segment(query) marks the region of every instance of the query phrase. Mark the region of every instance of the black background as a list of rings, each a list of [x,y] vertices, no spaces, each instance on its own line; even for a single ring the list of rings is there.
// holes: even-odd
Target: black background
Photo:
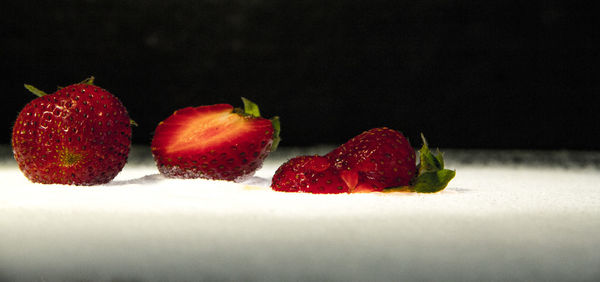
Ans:
[[[120,98],[139,125],[134,131],[133,144],[149,144],[155,126],[178,108],[217,103],[241,104],[240,95],[258,103],[264,116],[280,115],[282,123],[282,146],[338,144],[369,128],[385,125],[400,130],[419,146],[419,133],[423,131],[432,145],[447,148],[584,149],[600,149],[598,115],[600,80],[598,69],[600,29],[593,8],[577,1],[304,1],[133,1],[5,1],[0,12],[0,37],[1,91],[5,102],[1,103],[2,133],[0,143],[10,143],[11,126],[21,108],[34,97],[22,87],[25,82],[50,92],[94,74],[97,84]]]

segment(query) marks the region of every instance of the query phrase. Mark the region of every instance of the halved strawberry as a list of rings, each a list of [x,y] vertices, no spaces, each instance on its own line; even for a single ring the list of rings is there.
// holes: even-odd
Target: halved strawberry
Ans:
[[[168,177],[179,178],[200,178],[239,181],[250,176],[262,166],[263,161],[269,153],[275,150],[279,141],[279,118],[275,117],[269,120],[261,117],[258,106],[243,97],[244,109],[234,109],[230,104],[219,104],[207,106],[189,107],[179,110],[158,125],[153,138],[151,149],[160,172]]]

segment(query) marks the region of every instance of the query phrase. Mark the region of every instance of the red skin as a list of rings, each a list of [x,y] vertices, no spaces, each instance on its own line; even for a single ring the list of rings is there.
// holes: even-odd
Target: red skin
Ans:
[[[276,191],[289,192],[304,192],[318,194],[327,194],[348,193],[348,187],[340,177],[339,172],[331,167],[328,159],[320,156],[300,156],[291,159],[278,168],[273,178],[271,188]]]
[[[288,192],[330,193],[353,193],[381,191],[386,188],[410,185],[416,171],[415,153],[409,142],[400,132],[384,127],[369,130],[351,139],[325,156],[302,156],[291,159],[278,168],[273,178],[271,186],[273,190]]]
[[[126,163],[131,143],[131,134],[130,119],[124,106],[117,98],[102,88],[87,84],[75,84],[61,89],[54,93],[37,98],[28,103],[18,116],[13,128],[12,143],[14,156],[20,169],[29,180],[36,183],[53,184],[93,185],[109,182],[120,172]]]
[[[273,190],[285,192],[302,192],[306,190],[307,183],[307,179],[305,172],[309,171],[311,162],[315,156],[300,156],[289,160],[278,168],[273,177],[271,186]]]
[[[380,128],[375,128],[364,132],[354,137],[342,145],[326,155],[336,169],[340,170],[343,179],[349,184],[350,188],[353,192],[361,192],[380,191],[386,188],[404,186],[408,186],[416,173],[415,152],[408,141],[400,132],[384,127]]]
[[[264,160],[269,155],[273,140],[273,126],[270,120],[264,118],[246,116],[233,112],[234,108],[226,103],[207,106],[189,107],[179,110],[158,125],[152,143],[151,149],[159,170],[163,175],[173,178],[200,178],[220,180],[239,181],[252,175],[261,167]]]

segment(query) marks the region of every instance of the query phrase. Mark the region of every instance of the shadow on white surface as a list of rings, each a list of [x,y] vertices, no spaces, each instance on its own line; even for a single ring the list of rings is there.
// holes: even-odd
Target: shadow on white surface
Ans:
[[[156,184],[170,179],[158,173],[154,173],[156,174],[151,174],[145,175],[141,177],[131,179],[123,180],[114,180],[104,185],[113,186],[136,185],[147,185]],[[265,187],[270,187],[271,182],[270,178],[261,177],[257,176],[253,176],[239,183],[249,185]]]
[[[109,186],[133,185],[138,185],[155,184],[168,179],[163,176],[162,175],[157,173],[158,174],[154,174],[146,175],[141,177],[128,180],[115,180],[110,182],[105,185]]]
[[[472,191],[473,190],[461,187],[452,187],[450,186],[446,188],[441,192],[459,193],[467,193]]]
[[[269,178],[262,177],[256,176],[254,176],[242,182],[243,184],[257,186],[266,187],[270,187],[271,181],[271,179]]]

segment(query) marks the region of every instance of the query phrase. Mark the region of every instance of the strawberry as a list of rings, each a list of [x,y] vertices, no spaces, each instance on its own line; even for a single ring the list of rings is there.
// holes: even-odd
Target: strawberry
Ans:
[[[289,160],[279,167],[275,173],[272,180],[272,188],[277,191],[293,192],[306,191],[307,183],[305,172],[307,172],[311,169],[311,164],[315,158],[323,158],[318,156],[299,156]],[[325,159],[326,168],[329,167],[329,163],[327,159]],[[321,170],[319,166],[317,169]]]
[[[183,108],[175,112],[157,126],[152,142],[151,149],[158,168],[163,175],[173,178],[200,178],[220,180],[239,181],[252,175],[261,167],[264,160],[270,153],[275,150],[279,141],[279,118],[275,117],[269,120],[261,117],[258,106],[243,97],[244,109],[234,109],[230,104],[218,104],[214,105]]]
[[[444,169],[444,162],[441,154],[434,155],[430,152],[426,141],[423,135],[423,146],[419,152],[420,160],[419,165],[415,165],[415,152],[406,138],[400,132],[383,127],[366,131],[353,138],[324,156],[304,156],[293,158],[279,167],[273,178],[271,186],[273,190],[289,192],[332,193],[351,193],[380,191],[384,192],[409,191],[424,193],[430,193],[443,190],[455,175],[455,171]]]
[[[407,139],[400,132],[384,127],[380,128],[375,128],[364,132],[356,136],[326,155],[326,157],[332,161],[334,167],[339,170],[342,177],[353,192],[357,187],[361,192],[376,191],[382,191],[384,188],[409,185],[416,171],[415,158],[415,154],[414,150]]]
[[[20,169],[29,180],[36,183],[53,184],[91,185],[107,183],[112,180],[122,169],[126,163],[131,143],[131,122],[126,109],[118,99],[107,91],[93,84],[93,76],[83,82],[64,87],[52,94],[48,94],[29,85],[24,86],[39,97],[28,103],[19,114],[13,128],[12,137],[12,144],[14,156]]]
[[[348,187],[339,175],[339,172],[332,167],[329,160],[323,156],[300,156],[291,159],[278,168],[273,178],[271,188],[276,191],[289,192],[305,192],[319,194],[348,193]]]

